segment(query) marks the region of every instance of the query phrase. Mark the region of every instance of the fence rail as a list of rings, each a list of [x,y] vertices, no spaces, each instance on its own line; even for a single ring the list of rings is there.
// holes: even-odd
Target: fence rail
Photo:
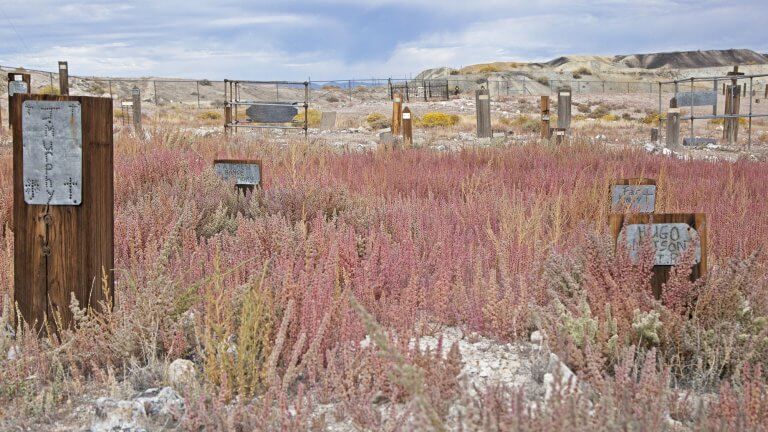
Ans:
[[[321,99],[354,101],[391,98],[393,87],[415,89],[409,96],[418,100],[435,100],[444,99],[446,90],[449,96],[460,94],[467,95],[482,87],[488,88],[491,97],[510,96],[547,95],[564,86],[571,87],[574,94],[647,94],[674,93],[673,83],[664,83],[660,86],[658,82],[639,81],[576,80],[570,79],[535,80],[524,75],[470,79],[448,77],[439,79],[411,79],[377,78],[321,80],[309,80],[310,102],[315,102]],[[159,106],[177,104],[207,108],[221,108],[225,102],[224,81],[205,79],[121,78],[109,78],[73,75],[69,75],[71,94],[110,97],[118,102],[131,99],[131,92],[134,87],[139,88],[144,102]],[[8,72],[21,71],[32,74],[32,92],[55,92],[58,88],[58,72],[4,66],[0,65],[3,78]],[[7,86],[0,87],[0,97],[7,96]]]

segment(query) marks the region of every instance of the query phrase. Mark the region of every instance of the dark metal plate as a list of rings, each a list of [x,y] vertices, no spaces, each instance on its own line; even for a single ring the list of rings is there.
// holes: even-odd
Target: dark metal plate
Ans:
[[[291,122],[298,113],[298,107],[293,103],[283,103],[274,102],[267,105],[252,105],[246,109],[246,114],[250,121],[262,123],[286,123]]]

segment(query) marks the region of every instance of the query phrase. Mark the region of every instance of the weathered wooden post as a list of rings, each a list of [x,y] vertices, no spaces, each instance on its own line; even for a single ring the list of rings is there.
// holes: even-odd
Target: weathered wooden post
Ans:
[[[571,118],[571,88],[566,86],[558,89],[558,113],[557,128],[566,130],[570,128]]]
[[[59,326],[66,328],[71,325],[72,315],[69,306],[73,295],[81,308],[98,311],[104,306],[110,308],[114,305],[113,288],[113,106],[110,98],[15,94],[12,98],[11,109],[13,114],[14,278],[14,299],[18,305],[21,318],[38,330],[56,331]]]
[[[11,97],[15,94],[31,94],[31,75],[27,73],[22,73],[10,72],[8,75],[8,102],[9,110],[8,121],[9,127],[12,127],[13,122],[12,120],[10,107],[11,103]]]
[[[492,136],[491,120],[490,97],[489,91],[483,86],[478,90],[476,90],[476,111],[477,133],[477,138],[491,138]]]
[[[609,220],[611,232],[616,245],[623,244],[632,260],[637,260],[643,247],[651,247],[654,251],[654,264],[651,282],[654,296],[658,299],[662,297],[662,285],[668,281],[672,267],[678,265],[686,252],[693,253],[694,265],[691,270],[690,280],[694,281],[707,273],[707,236],[706,215],[699,213],[694,214],[611,214]],[[692,252],[688,252],[689,248],[693,248]]]
[[[69,95],[68,69],[68,63],[65,61],[58,61],[59,77],[59,81],[60,95]]]
[[[677,148],[680,143],[680,113],[679,108],[670,108],[667,114],[666,146],[668,148]]]
[[[142,130],[142,117],[141,102],[140,89],[136,86],[134,86],[131,92],[132,94],[132,106],[133,110],[132,114],[133,118],[133,126],[136,133]]]
[[[399,92],[395,92],[393,98],[393,105],[392,122],[391,129],[393,136],[398,136],[401,132],[402,110],[402,96]]]
[[[235,185],[244,195],[248,192],[252,192],[255,187],[261,187],[263,175],[261,161],[257,160],[219,159],[214,160],[214,172],[221,178],[226,181],[234,181]]]
[[[677,148],[680,143],[679,137],[680,135],[680,111],[678,107],[676,97],[673,97],[669,102],[670,107],[667,113],[666,145],[667,148]]]
[[[725,85],[725,104],[724,113],[726,116],[731,115],[738,115],[740,111],[741,93],[741,86],[738,85],[738,77],[745,74],[739,71],[739,66],[734,66],[733,70],[725,75],[732,77],[730,85]],[[724,122],[723,139],[730,145],[738,143],[738,126],[739,128],[738,118],[725,118]]]
[[[651,134],[650,141],[653,143],[657,143],[659,139],[659,128],[654,127],[652,128],[651,129]]]
[[[402,113],[402,124],[403,144],[404,148],[411,148],[413,143],[413,134],[412,125],[411,112],[409,108],[405,107]]]
[[[541,96],[540,102],[541,118],[540,134],[542,139],[550,139],[550,115],[549,96]]]

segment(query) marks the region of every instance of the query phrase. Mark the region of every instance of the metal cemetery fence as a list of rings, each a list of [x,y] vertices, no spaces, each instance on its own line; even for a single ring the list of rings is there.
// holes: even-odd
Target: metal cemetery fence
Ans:
[[[706,136],[706,128],[697,129],[694,123],[698,120],[705,120],[716,124],[722,122],[722,139],[725,144],[739,144],[738,130],[741,122],[745,122],[747,129],[746,145],[751,148],[753,138],[752,127],[754,118],[768,118],[768,108],[766,104],[768,96],[768,74],[746,75],[738,72],[738,67],[725,76],[690,78],[658,83],[660,130],[665,130],[661,125],[666,121],[664,114],[666,108],[663,88],[667,88],[667,96],[673,96],[667,100],[669,114],[676,116],[673,120],[688,124],[688,129],[685,133],[686,141],[692,144],[717,141],[711,137],[698,136],[697,131]],[[745,115],[741,110],[746,110]]]
[[[309,82],[224,80],[225,101],[224,106],[224,129],[235,131],[239,128],[295,130],[302,129],[306,136],[308,132],[309,114]],[[303,107],[303,121],[297,116]]]
[[[450,96],[450,88],[448,80],[398,80],[388,79],[388,94],[391,101],[394,94],[399,93],[407,102],[419,100],[427,101],[432,100],[448,100]]]
[[[656,83],[633,81],[565,80],[551,80],[545,83],[522,75],[473,80],[447,77],[443,79],[406,79],[384,78],[329,80],[309,80],[309,101],[315,101],[319,98],[335,98],[343,101],[368,100],[384,97],[391,99],[393,88],[401,93],[406,100],[444,100],[456,94],[471,95],[484,84],[492,97],[522,95],[544,95],[563,86],[570,86],[575,94],[630,93],[641,93],[652,94],[658,91]],[[202,79],[112,78],[89,77],[69,74],[69,87],[73,94],[110,97],[117,102],[130,98],[131,89],[135,86],[141,90],[143,102],[161,106],[178,104],[203,108],[220,108],[225,102],[222,80]],[[2,72],[22,72],[32,74],[34,93],[49,93],[59,91],[59,72],[0,66]],[[332,91],[335,95],[327,95]]]

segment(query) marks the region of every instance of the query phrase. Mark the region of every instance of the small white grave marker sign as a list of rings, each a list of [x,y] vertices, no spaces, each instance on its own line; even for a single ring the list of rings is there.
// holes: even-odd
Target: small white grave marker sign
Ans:
[[[611,190],[611,205],[613,211],[621,211],[629,213],[653,213],[655,210],[655,205],[656,185],[612,185]]]

